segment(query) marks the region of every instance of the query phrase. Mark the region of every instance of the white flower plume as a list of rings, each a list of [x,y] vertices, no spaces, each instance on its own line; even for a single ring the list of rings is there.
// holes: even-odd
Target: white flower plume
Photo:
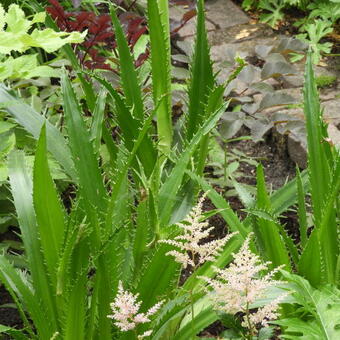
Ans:
[[[277,311],[279,304],[287,294],[283,294],[269,304],[259,309],[254,313],[249,313],[252,304],[259,299],[264,297],[269,287],[272,287],[283,282],[272,279],[281,267],[276,268],[261,278],[260,273],[267,270],[269,262],[261,263],[260,257],[250,251],[249,246],[251,235],[249,235],[237,254],[233,254],[233,261],[228,268],[222,269],[214,268],[217,274],[215,279],[202,277],[208,284],[212,290],[210,296],[214,303],[216,309],[229,314],[235,314],[239,312],[246,313],[242,325],[247,328],[252,332],[256,332],[255,325],[260,324],[267,327],[267,321],[276,319],[278,315]]]
[[[137,324],[150,322],[149,317],[157,312],[160,308],[163,303],[163,301],[156,304],[152,307],[145,313],[139,313],[141,302],[137,302],[138,294],[135,295],[128,291],[125,291],[120,280],[119,282],[118,291],[114,301],[110,305],[112,311],[112,315],[108,315],[108,318],[115,320],[115,325],[122,331],[127,331],[132,330],[136,328]],[[138,337],[141,339],[150,335],[152,331],[147,331]]]
[[[200,199],[197,205],[192,210],[183,222],[177,224],[184,232],[180,235],[176,236],[173,240],[160,240],[159,242],[171,245],[180,249],[176,250],[171,250],[166,254],[174,257],[176,262],[181,263],[185,269],[189,264],[193,267],[204,263],[207,261],[213,261],[223,248],[227,241],[237,233],[229,234],[223,238],[214,240],[207,242],[201,242],[210,235],[210,231],[215,227],[207,227],[210,225],[206,222],[199,222],[202,218],[202,210],[203,202],[206,196],[205,193]]]

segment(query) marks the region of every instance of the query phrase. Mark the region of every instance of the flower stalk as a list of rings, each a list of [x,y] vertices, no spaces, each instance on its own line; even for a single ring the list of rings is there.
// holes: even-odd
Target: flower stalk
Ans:
[[[214,304],[215,309],[230,314],[235,314],[240,312],[244,314],[242,322],[242,326],[247,329],[247,338],[252,339],[257,333],[257,325],[267,327],[270,320],[275,320],[278,316],[278,311],[279,305],[288,294],[282,294],[268,304],[254,311],[252,306],[260,299],[265,297],[268,289],[283,282],[272,279],[281,267],[278,267],[261,277],[261,273],[268,270],[268,266],[271,262],[262,263],[258,255],[251,252],[249,246],[251,233],[245,241],[240,250],[237,254],[233,254],[234,259],[228,268],[223,269],[215,268],[217,274],[215,280],[207,277],[202,277],[208,284],[210,296]]]
[[[182,230],[182,234],[178,235],[173,239],[159,240],[160,243],[168,244],[176,247],[179,250],[172,250],[166,253],[166,255],[173,256],[176,262],[180,263],[185,270],[189,265],[192,269],[192,272],[195,273],[199,266],[208,261],[213,261],[223,248],[228,240],[236,234],[236,233],[229,234],[223,238],[205,242],[205,239],[209,237],[210,231],[215,227],[209,227],[208,222],[202,222],[203,216],[202,212],[203,208],[203,203],[207,194],[206,192],[199,200],[197,204],[183,221],[176,225]],[[194,300],[192,288],[189,292],[191,308],[191,325],[194,335]],[[193,334],[193,340],[195,337]]]
[[[115,320],[114,325],[124,332],[129,331],[133,331],[135,334],[137,339],[142,339],[151,335],[152,331],[150,329],[139,336],[136,328],[138,324],[148,323],[151,321],[150,316],[154,315],[160,308],[165,301],[160,301],[152,307],[145,313],[140,312],[140,309],[142,302],[138,301],[138,294],[135,295],[128,291],[124,290],[123,286],[121,281],[119,281],[118,288],[118,292],[114,301],[110,305],[113,314],[106,316],[111,319]]]

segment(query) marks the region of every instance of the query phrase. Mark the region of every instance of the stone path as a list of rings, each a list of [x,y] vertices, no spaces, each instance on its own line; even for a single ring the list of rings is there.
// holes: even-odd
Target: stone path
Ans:
[[[234,56],[239,55],[247,60],[249,64],[242,74],[230,85],[226,95],[232,94],[239,103],[243,104],[242,109],[243,114],[257,116],[256,129],[261,123],[264,132],[267,126],[274,128],[280,133],[288,136],[287,141],[288,151],[292,160],[302,167],[306,167],[306,145],[305,130],[303,121],[302,94],[304,63],[287,63],[287,55],[291,47],[298,48],[300,43],[290,37],[279,35],[268,26],[251,20],[239,7],[229,0],[206,0],[206,11],[208,35],[211,46],[211,56],[214,61],[216,70],[220,72],[218,76],[218,81],[222,82],[226,80],[232,67]],[[316,66],[315,71],[317,76],[324,75],[331,75],[338,78],[331,88],[320,89],[320,97],[324,111],[324,118],[329,125],[328,133],[333,143],[340,145],[340,101],[339,64],[337,72],[326,65],[324,67]],[[195,30],[195,19],[191,19],[179,33],[184,42],[182,46],[185,51],[185,44],[192,48]],[[186,10],[174,6],[169,13],[171,17],[178,20]],[[287,104],[294,104],[267,108],[265,104],[276,99],[281,100],[287,99]],[[280,76],[270,76],[271,68],[279,65],[286,71]],[[268,90],[272,88],[275,92],[264,92],[264,86]],[[244,125],[251,124],[251,120],[246,120]]]

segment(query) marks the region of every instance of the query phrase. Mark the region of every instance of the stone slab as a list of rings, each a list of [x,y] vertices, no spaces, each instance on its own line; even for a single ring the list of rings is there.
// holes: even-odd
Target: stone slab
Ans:
[[[340,99],[333,99],[335,100],[330,100],[322,102],[321,101],[321,106],[324,110],[323,117],[326,122],[329,123],[336,125],[336,126],[340,124]],[[292,109],[288,109],[280,110],[281,112],[298,118],[303,120],[304,118],[303,108],[294,108]],[[292,96],[296,97],[296,93],[295,96],[293,91],[289,91],[288,93],[294,95]],[[299,95],[302,97],[302,94]]]
[[[293,133],[288,135],[287,143],[288,153],[291,160],[296,163],[299,167],[303,169],[307,168],[307,152],[306,145],[303,144],[300,139],[295,137]]]
[[[233,2],[229,0],[207,0],[206,3],[206,8],[207,12],[205,16],[215,24],[219,25],[220,29],[223,29],[242,24],[249,22],[249,17],[237,6]]]
[[[336,99],[323,102],[321,104],[324,110],[324,119],[329,123],[331,123],[339,127],[340,123],[340,98]]]
[[[306,140],[301,138],[301,136],[295,135],[293,132],[288,135],[287,143],[288,153],[290,157],[299,167],[303,169],[307,168],[307,144]],[[340,130],[333,124],[329,124],[328,129],[328,133],[330,141],[328,141],[339,148],[340,146]]]
[[[207,0],[205,4],[206,12],[206,27],[208,31],[221,30],[227,29],[227,28],[247,23],[249,20],[248,16],[237,6],[233,2],[229,0]],[[193,18],[186,23],[186,25],[177,33],[184,39],[193,40],[195,35],[196,29],[196,18]],[[171,6],[169,12],[170,18],[175,20],[180,21],[183,15],[187,10],[182,6]]]

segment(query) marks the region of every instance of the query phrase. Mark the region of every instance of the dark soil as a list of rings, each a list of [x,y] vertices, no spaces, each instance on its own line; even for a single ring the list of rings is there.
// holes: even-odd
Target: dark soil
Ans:
[[[23,324],[19,313],[17,309],[13,306],[15,308],[9,307],[1,307],[0,310],[0,323],[3,325],[8,326],[19,329],[23,327]],[[0,297],[1,305],[12,304],[13,304],[13,300],[11,296],[5,288],[5,287],[1,285],[0,288]]]
[[[9,226],[6,232],[0,234],[0,242],[9,241],[21,241],[21,239],[19,235],[20,233],[20,229],[16,227],[12,226]]]
[[[295,177],[295,165],[290,158],[287,151],[286,141],[285,137],[279,136],[273,129],[264,137],[264,141],[256,143],[251,140],[245,140],[234,142],[229,144],[231,148],[235,148],[241,151],[250,158],[254,158],[263,165],[267,185],[269,189],[276,190],[282,186],[286,181]],[[244,183],[252,185],[256,185],[256,171],[255,167],[248,164],[249,163],[241,162],[241,171],[247,176],[239,179],[241,183]],[[244,136],[250,134],[245,127],[239,134]]]
[[[213,338],[211,339],[218,337],[221,333],[227,329],[220,321],[216,321],[211,325],[200,333],[199,336],[202,337],[209,338]]]
[[[287,182],[293,179],[296,174],[296,165],[290,158],[288,154],[286,137],[278,134],[273,128],[265,137],[265,141],[257,143],[250,141],[242,141],[235,143],[234,147],[240,150],[250,157],[258,157],[264,169],[265,179],[269,192],[277,190],[283,186]],[[299,242],[298,216],[295,208],[291,206],[291,209],[283,213],[279,220],[287,232],[294,242]],[[256,185],[256,168],[246,163],[241,163],[242,171],[247,174],[252,174],[251,178],[247,177],[239,179],[240,182],[252,185]]]
[[[0,299],[1,303],[0,312],[0,324],[11,327],[19,329],[23,328],[23,323],[21,319],[20,315],[18,311],[13,303],[13,299],[9,293],[3,285],[0,285]],[[0,235],[0,242],[11,241],[22,241],[18,235],[19,229],[15,227],[9,227],[7,231],[1,234]],[[18,253],[19,251],[17,249],[13,249],[9,248],[8,251],[10,252],[14,252]],[[10,337],[6,335],[2,335],[1,339],[10,339]],[[8,304],[13,304],[13,307],[1,307]]]

